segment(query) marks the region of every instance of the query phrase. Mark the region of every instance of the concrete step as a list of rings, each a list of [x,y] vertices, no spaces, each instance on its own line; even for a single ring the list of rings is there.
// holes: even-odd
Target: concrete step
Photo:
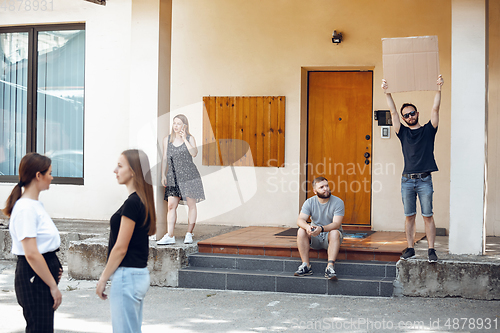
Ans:
[[[297,269],[301,262],[298,258],[291,258],[264,256],[236,255],[197,253],[189,255],[189,267],[195,267],[218,268],[229,269],[250,270],[294,273]],[[370,261],[338,261],[335,265],[336,272],[340,275],[367,276],[390,277],[396,278],[396,263],[392,262]],[[324,272],[326,265],[326,261],[319,259],[311,259],[310,262],[313,272]]]
[[[179,287],[227,290],[242,290],[337,295],[368,296],[381,296],[390,297],[393,293],[393,284],[396,274],[395,262],[375,262],[343,261],[335,263],[335,267],[338,277],[338,281],[329,281],[324,276],[326,260],[311,260],[313,275],[302,277],[296,277],[292,275],[300,264],[300,260],[293,258],[216,254],[197,253],[189,255],[189,267],[179,270]]]

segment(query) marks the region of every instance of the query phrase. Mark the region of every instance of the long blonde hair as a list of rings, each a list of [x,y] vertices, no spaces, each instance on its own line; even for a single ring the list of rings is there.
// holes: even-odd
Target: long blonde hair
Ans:
[[[185,129],[186,137],[191,136],[190,132],[189,131],[189,124],[188,120],[186,116],[182,114],[178,114],[180,115],[176,115],[173,119],[174,120],[177,118],[181,120],[184,125],[186,125]],[[169,143],[170,142],[172,142],[175,140],[175,136],[176,136],[172,126]]]
[[[127,160],[134,174],[134,184],[136,192],[146,209],[144,224],[145,226],[149,218],[150,222],[148,235],[154,235],[156,232],[156,217],[153,192],[151,171],[148,157],[142,150],[134,149],[129,149],[121,153]]]

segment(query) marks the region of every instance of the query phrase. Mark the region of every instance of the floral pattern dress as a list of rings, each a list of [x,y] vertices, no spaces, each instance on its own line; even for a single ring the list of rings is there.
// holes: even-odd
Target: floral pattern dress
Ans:
[[[165,189],[165,193],[164,200],[168,201],[169,196],[177,197],[181,198],[180,204],[186,204],[187,197],[194,199],[198,202],[205,200],[204,190],[199,171],[193,161],[193,158],[189,152],[187,147],[184,142],[179,146],[175,147],[168,137],[167,162],[168,170],[166,175],[167,181],[167,185]],[[190,137],[189,135],[185,138],[189,141]]]

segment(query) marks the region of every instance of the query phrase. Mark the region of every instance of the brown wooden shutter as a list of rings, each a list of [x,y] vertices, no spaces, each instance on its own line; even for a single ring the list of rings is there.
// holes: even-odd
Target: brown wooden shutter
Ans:
[[[204,97],[203,142],[203,165],[263,166],[284,167],[285,135],[285,96],[260,96],[258,97]]]

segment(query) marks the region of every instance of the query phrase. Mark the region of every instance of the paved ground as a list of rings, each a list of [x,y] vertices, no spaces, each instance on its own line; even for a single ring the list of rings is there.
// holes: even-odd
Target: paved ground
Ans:
[[[143,332],[281,332],[285,331],[300,332],[336,331],[341,332],[449,332],[465,331],[490,332],[500,331],[500,301],[477,301],[454,298],[442,299],[420,298],[387,298],[318,296],[255,292],[240,292],[151,287],[145,301]],[[94,292],[95,281],[70,281],[66,274],[61,281],[60,288],[63,294],[63,303],[55,315],[56,332],[111,332],[109,302],[98,299]],[[23,332],[25,326],[21,308],[16,301],[13,285],[15,261],[0,260],[0,332]]]

